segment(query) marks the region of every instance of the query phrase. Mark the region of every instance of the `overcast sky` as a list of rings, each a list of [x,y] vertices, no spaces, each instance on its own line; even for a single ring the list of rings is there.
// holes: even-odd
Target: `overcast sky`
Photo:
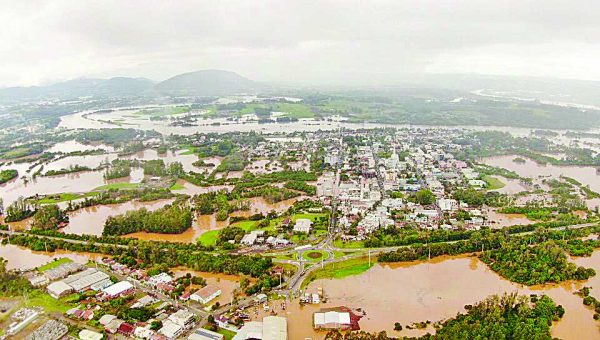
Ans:
[[[451,1],[447,0],[333,1],[286,0],[210,1],[133,1],[127,0],[107,1],[57,1],[0,1],[0,86],[33,85],[80,77],[142,76],[155,80],[162,80],[178,73],[210,68],[235,71],[254,80],[311,83],[357,81],[393,82],[407,73],[470,73],[538,76],[600,80],[600,1],[508,0]]]

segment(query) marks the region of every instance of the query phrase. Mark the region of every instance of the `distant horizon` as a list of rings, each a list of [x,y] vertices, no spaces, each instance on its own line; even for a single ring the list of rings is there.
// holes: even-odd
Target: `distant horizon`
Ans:
[[[315,83],[310,81],[276,80],[272,81],[252,78],[236,71],[225,69],[207,68],[187,71],[175,74],[162,79],[150,78],[152,77],[119,74],[104,76],[94,76],[84,75],[70,78],[51,80],[38,84],[26,85],[4,85],[0,84],[0,89],[41,87],[50,86],[71,81],[82,80],[107,80],[119,78],[130,79],[141,79],[148,80],[156,84],[172,78],[179,75],[204,71],[216,71],[233,72],[240,76],[259,83],[283,85],[294,85],[313,86],[317,87],[324,86],[342,87],[346,86],[353,87],[376,87],[397,86],[406,85],[410,80],[403,77],[466,77],[474,79],[478,78],[482,79],[487,78],[511,78],[558,81],[562,80],[592,83],[600,82],[600,80],[573,78],[542,76],[518,75],[496,74],[468,73],[432,73],[428,72],[418,73],[409,73],[398,75],[396,80],[379,81],[375,80],[361,84],[361,82],[356,80],[348,85],[348,80],[336,79],[332,79],[328,82],[319,82]]]

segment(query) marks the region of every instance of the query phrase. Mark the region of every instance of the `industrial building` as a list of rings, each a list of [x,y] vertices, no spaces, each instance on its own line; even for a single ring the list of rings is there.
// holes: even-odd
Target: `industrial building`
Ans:
[[[318,312],[314,313],[313,317],[314,329],[350,329],[352,324],[349,312],[327,311],[325,312]]]
[[[233,340],[260,339],[263,340],[287,340],[287,320],[285,317],[273,316],[266,316],[261,323],[256,321],[247,322],[238,332],[233,338]]]

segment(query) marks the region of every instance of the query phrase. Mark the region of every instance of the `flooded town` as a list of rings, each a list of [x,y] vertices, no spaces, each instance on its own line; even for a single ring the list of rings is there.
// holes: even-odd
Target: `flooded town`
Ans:
[[[597,27],[594,6],[529,6],[540,13],[488,1],[475,3],[323,2],[315,8],[306,2],[169,2],[160,0],[143,3],[53,1],[4,5],[0,74],[0,340],[102,340],[106,339],[195,340],[600,339],[600,73],[596,73],[597,49],[563,42],[595,44]],[[588,51],[573,58],[569,51]],[[552,21],[554,12],[568,14]]]

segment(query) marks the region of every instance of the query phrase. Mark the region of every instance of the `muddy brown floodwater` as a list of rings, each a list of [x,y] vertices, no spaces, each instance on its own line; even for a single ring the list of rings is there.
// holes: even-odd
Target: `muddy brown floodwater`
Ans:
[[[560,284],[529,287],[509,282],[492,271],[475,256],[458,256],[456,257],[440,257],[427,262],[415,262],[395,264],[378,264],[363,274],[342,279],[323,279],[312,282],[306,289],[310,292],[316,292],[318,287],[322,287],[328,299],[327,303],[319,306],[312,305],[300,307],[296,299],[289,304],[286,311],[276,308],[279,315],[287,316],[290,339],[322,339],[325,333],[313,331],[311,321],[312,313],[323,307],[345,306],[364,309],[367,315],[360,320],[361,329],[372,332],[386,330],[391,336],[416,336],[424,334],[427,330],[405,330],[398,332],[393,330],[394,322],[399,322],[404,326],[417,322],[428,320],[434,322],[452,317],[461,312],[465,312],[464,305],[477,303],[490,295],[508,292],[518,292],[522,294],[547,294],[557,303],[563,305],[566,312],[563,318],[552,326],[552,335],[565,339],[600,339],[599,323],[593,319],[593,311],[584,306],[580,297],[572,294],[585,285],[594,287],[593,292],[597,296],[600,286],[600,278],[596,276],[587,282],[568,282]],[[596,251],[592,257],[574,259],[577,264],[592,267],[600,272],[600,252]],[[256,319],[265,314],[261,311]]]
[[[239,290],[239,283],[240,277],[235,275],[219,274],[195,271],[184,268],[174,268],[173,273],[176,278],[184,276],[189,273],[193,276],[201,277],[205,279],[208,285],[218,286],[221,291],[221,295],[209,303],[212,304],[218,302],[222,305],[232,302],[235,290]]]
[[[229,221],[216,221],[216,214],[210,215],[197,215],[193,223],[191,228],[180,234],[164,234],[140,232],[126,235],[123,237],[131,237],[145,240],[164,241],[188,243],[195,242],[202,233],[212,230],[217,230],[222,229],[229,225]],[[261,213],[265,214],[273,210],[280,212],[286,210],[297,200],[296,198],[272,204],[267,203],[263,198],[250,198],[251,209],[247,211],[238,211],[231,214],[231,216],[240,216],[247,217],[257,213]]]
[[[592,190],[596,191],[600,191],[600,173],[597,172],[595,167],[587,166],[556,166],[548,164],[546,165],[540,165],[529,159],[522,157],[521,158],[525,159],[525,163],[517,163],[512,160],[520,156],[511,155],[499,156],[485,158],[481,161],[485,164],[503,168],[513,171],[524,177],[534,178],[540,176],[551,176],[557,178],[563,175],[575,179],[585,185],[589,185]]]
[[[92,235],[101,235],[106,221],[108,217],[122,214],[128,211],[145,208],[151,211],[156,210],[172,202],[172,199],[166,199],[149,202],[143,202],[131,201],[120,204],[104,205],[93,206],[85,208],[69,213],[69,224],[62,231],[69,234],[76,234],[81,235],[85,234]]]
[[[45,264],[55,259],[67,257],[76,262],[84,264],[89,260],[93,260],[97,258],[101,258],[103,255],[99,254],[82,252],[78,253],[66,251],[47,252],[41,251],[33,251],[27,248],[9,244],[0,245],[0,257],[4,258],[7,262],[7,268],[10,269],[27,270],[35,268]]]
[[[231,216],[245,217],[249,217],[257,213],[266,214],[272,211],[279,213],[283,212],[290,208],[296,201],[302,200],[304,196],[293,198],[275,203],[268,203],[265,199],[261,197],[257,197],[248,199],[250,203],[250,209],[243,211],[237,211],[231,214]]]

